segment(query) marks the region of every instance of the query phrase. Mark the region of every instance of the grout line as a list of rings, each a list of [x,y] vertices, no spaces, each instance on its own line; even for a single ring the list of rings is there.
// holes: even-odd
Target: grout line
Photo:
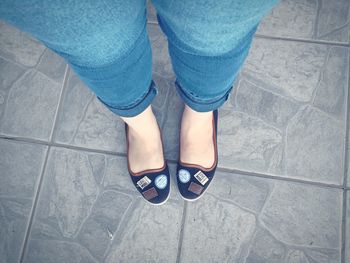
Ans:
[[[126,157],[126,154],[112,151],[89,148],[78,146],[71,145],[60,143],[51,142],[35,139],[28,138],[22,137],[16,137],[6,136],[0,135],[0,139],[22,142],[37,144],[42,145],[54,147],[59,147],[67,149],[75,150],[80,151],[90,152],[103,154],[115,156]]]
[[[345,136],[344,159],[344,168],[343,185],[344,189],[343,194],[342,217],[341,230],[341,263],[345,263],[346,247],[346,241],[347,235],[346,237],[347,228],[346,224],[347,224],[346,216],[347,206],[347,188],[348,174],[349,164],[348,160],[349,156],[348,157],[349,137],[349,130],[350,114],[348,104],[349,106],[350,98],[350,69],[348,69],[348,81],[347,98],[345,102],[346,109],[345,124]],[[349,62],[350,60],[350,53],[348,56]]]
[[[23,262],[25,253],[28,245],[29,239],[36,209],[38,202],[40,190],[42,186],[43,177],[46,169],[47,163],[48,158],[50,150],[50,146],[49,146],[46,152],[46,154],[42,168],[40,174],[37,188],[36,189],[32,207],[30,212],[29,221],[25,232],[24,239],[20,252],[20,258],[19,262]]]
[[[261,173],[257,172],[247,171],[236,169],[220,167],[217,167],[217,170],[223,172],[241,175],[245,175],[257,178],[263,178],[275,180],[292,182],[321,187],[326,188],[340,189],[343,190],[350,187],[344,187],[343,185],[339,185],[320,182],[310,181],[305,180],[296,178],[284,177],[285,176],[276,175]]]
[[[301,179],[279,176],[281,175],[275,175],[256,172],[248,171],[238,169],[219,167],[218,165],[217,170],[223,172],[241,175],[246,175],[251,176],[257,178],[265,178],[274,180],[287,181],[292,182],[321,187],[331,188],[345,190],[350,190],[350,186],[339,185],[319,182],[309,181]],[[102,150],[77,146],[69,145],[61,143],[49,142],[40,140],[21,137],[15,137],[0,135],[0,139],[38,144],[53,147],[58,147],[72,150],[104,154],[114,156],[122,157],[126,157],[126,153],[115,152],[115,151]],[[166,161],[173,164],[177,164],[177,160],[166,159]]]
[[[57,122],[59,111],[62,107],[63,101],[63,97],[64,91],[67,85],[68,81],[69,68],[68,64],[66,64],[65,71],[61,87],[61,91],[59,97],[58,105],[57,105],[52,127],[49,138],[50,143],[53,139],[55,131],[57,127]]]
[[[179,239],[178,246],[178,250],[177,254],[176,263],[180,263],[181,258],[182,246],[184,233],[185,221],[187,213],[187,209],[188,203],[187,201],[184,201],[183,213],[182,214],[181,226]]]
[[[267,39],[274,40],[290,41],[306,43],[317,44],[329,45],[346,47],[350,47],[350,44],[346,42],[334,42],[325,40],[309,39],[302,38],[284,37],[272,36],[256,33],[255,36],[257,38]],[[158,22],[156,21],[148,21],[147,24],[154,25],[158,25]]]

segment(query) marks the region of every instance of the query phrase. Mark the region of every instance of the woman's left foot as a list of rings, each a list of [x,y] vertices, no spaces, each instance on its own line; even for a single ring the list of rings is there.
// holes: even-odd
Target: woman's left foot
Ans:
[[[181,159],[179,160],[183,163],[187,163],[196,164],[201,166],[205,168],[210,168],[213,164],[215,159],[215,155],[213,137],[213,112],[196,112],[186,105],[185,107],[182,118],[180,136],[180,153]]]
[[[193,110],[185,108],[182,123],[180,135],[180,154],[177,166],[177,183],[180,194],[186,201],[193,201],[200,198],[208,188],[211,183],[214,176],[218,161],[217,138],[217,131],[218,111],[216,110],[212,112],[204,113],[194,112]]]

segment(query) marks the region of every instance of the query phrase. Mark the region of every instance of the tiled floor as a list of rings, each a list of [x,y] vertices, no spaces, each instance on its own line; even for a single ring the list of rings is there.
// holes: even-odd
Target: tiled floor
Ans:
[[[262,22],[254,41],[252,49],[229,100],[219,111],[219,166],[215,180],[205,197],[194,203],[184,203],[173,186],[170,201],[162,207],[153,207],[143,201],[129,181],[126,165],[123,124],[119,118],[107,110],[81,82],[63,61],[36,41],[10,26],[0,22],[0,262],[266,262],[270,263],[319,262],[350,263],[350,184],[348,134],[349,40],[350,0],[284,0]],[[168,55],[166,38],[157,25],[154,10],[150,8],[148,30],[153,47],[154,78],[160,92],[152,104],[163,131],[166,154],[174,176],[178,145],[178,126],[183,105],[174,88],[174,76]]]

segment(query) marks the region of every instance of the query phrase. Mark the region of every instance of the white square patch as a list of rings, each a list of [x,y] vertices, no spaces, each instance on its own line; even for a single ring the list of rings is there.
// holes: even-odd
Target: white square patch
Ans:
[[[208,178],[203,172],[199,171],[193,176],[204,186],[207,183],[209,179]]]
[[[151,183],[151,180],[146,176],[145,176],[137,182],[137,185],[142,189],[143,189]]]

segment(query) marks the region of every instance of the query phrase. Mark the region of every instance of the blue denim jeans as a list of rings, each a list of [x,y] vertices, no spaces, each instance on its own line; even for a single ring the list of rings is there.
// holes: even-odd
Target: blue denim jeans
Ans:
[[[63,1],[59,0],[1,0],[0,5],[0,19],[15,26],[36,38],[49,48],[64,58],[84,82],[109,109],[118,115],[124,117],[136,116],[147,108],[157,94],[158,90],[152,78],[152,53],[146,29],[146,0],[103,0],[99,1],[89,0],[82,1],[78,0]],[[218,108],[227,100],[232,89],[234,80],[248,53],[253,36],[261,19],[279,0],[152,0],[157,12],[157,19],[168,40],[169,52],[176,77],[175,86],[180,96],[186,104],[196,111],[211,111]]]

